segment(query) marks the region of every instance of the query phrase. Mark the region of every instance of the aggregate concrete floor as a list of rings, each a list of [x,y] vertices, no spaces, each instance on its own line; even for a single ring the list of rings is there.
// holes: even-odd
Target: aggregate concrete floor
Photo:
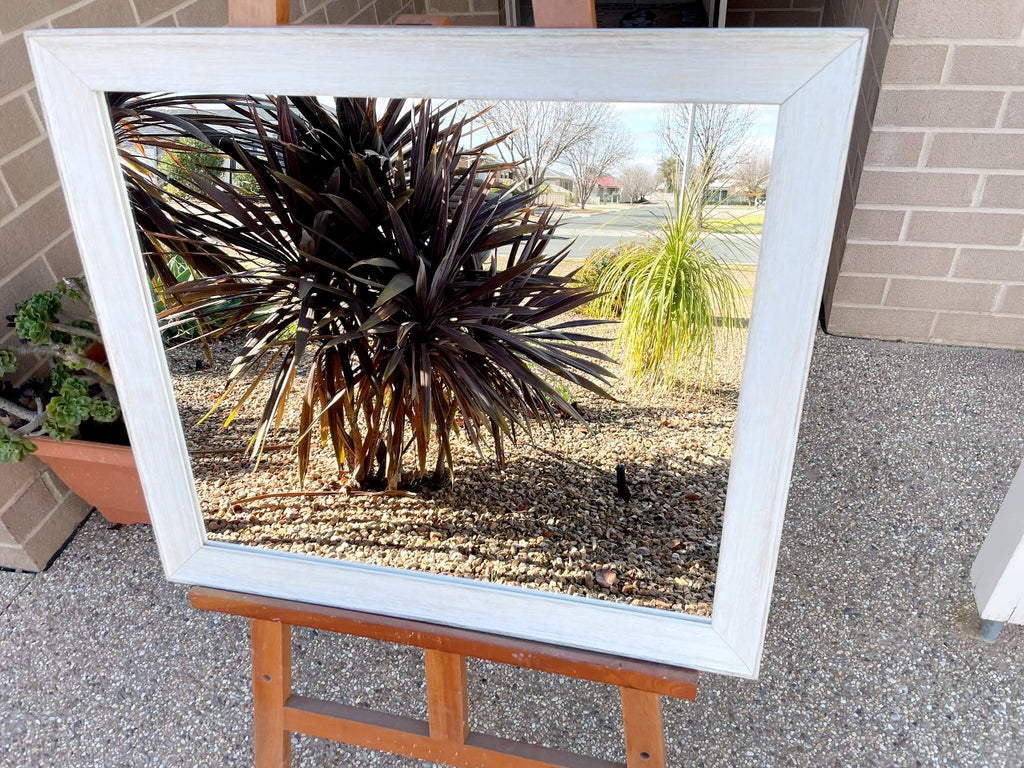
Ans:
[[[981,642],[967,572],[1024,451],[1024,355],[1013,352],[874,342],[819,336],[813,361],[760,681],[702,675],[697,702],[665,701],[665,726],[671,766],[1024,765],[1024,628],[1008,626],[994,646]],[[148,528],[111,529],[93,515],[50,569],[37,575],[0,572],[0,766],[211,766],[252,765],[247,635],[242,621],[195,612],[188,606],[186,589],[164,582]],[[622,760],[620,714],[612,688],[476,662],[469,669],[475,729]],[[422,717],[425,709],[421,654],[408,649],[296,630],[296,691]],[[421,763],[299,737],[294,744],[295,766],[413,766]]]

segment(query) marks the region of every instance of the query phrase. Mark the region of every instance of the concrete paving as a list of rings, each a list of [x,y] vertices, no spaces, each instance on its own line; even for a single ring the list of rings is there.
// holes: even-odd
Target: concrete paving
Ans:
[[[697,702],[665,701],[665,724],[671,766],[1020,766],[1024,760],[1024,629],[1009,625],[994,646],[980,640],[967,571],[1024,452],[1024,355],[1014,352],[850,340],[818,336],[779,562],[761,677],[755,682],[703,674]],[[112,529],[93,515],[50,569],[38,575],[0,573],[0,766],[195,766],[252,765],[247,634],[243,621],[192,611],[185,588],[164,582],[148,528]],[[474,728],[612,759],[622,759],[620,715],[615,692],[607,687],[477,662],[469,667]],[[422,657],[410,649],[300,630],[295,640],[296,691],[423,717]],[[304,738],[295,739],[295,766],[414,766],[416,762]]]

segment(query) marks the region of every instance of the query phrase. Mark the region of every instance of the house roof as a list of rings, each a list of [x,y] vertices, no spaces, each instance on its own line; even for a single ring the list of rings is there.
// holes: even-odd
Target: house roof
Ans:
[[[621,188],[622,184],[612,176],[608,175],[602,175],[597,182],[597,187],[608,188]]]

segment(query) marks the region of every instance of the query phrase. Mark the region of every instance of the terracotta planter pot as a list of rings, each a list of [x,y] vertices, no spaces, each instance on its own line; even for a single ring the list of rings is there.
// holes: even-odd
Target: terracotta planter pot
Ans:
[[[73,439],[60,443],[44,437],[32,439],[38,449],[33,455],[45,462],[56,475],[77,495],[93,506],[110,522],[122,524],[149,523],[150,519],[132,453],[129,447]]]

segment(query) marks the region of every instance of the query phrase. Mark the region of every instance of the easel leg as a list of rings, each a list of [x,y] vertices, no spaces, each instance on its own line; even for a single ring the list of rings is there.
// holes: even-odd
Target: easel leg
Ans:
[[[253,660],[253,675],[255,768],[287,768],[291,765],[290,734],[284,726],[284,706],[291,693],[291,626],[280,622],[257,619],[251,619],[251,636]]]
[[[430,736],[457,744],[464,744],[469,731],[468,716],[468,702],[466,660],[464,656],[435,650],[425,649],[425,664],[428,704],[428,712]]]
[[[658,694],[620,687],[624,726],[627,768],[665,768],[665,750],[660,698]]]

